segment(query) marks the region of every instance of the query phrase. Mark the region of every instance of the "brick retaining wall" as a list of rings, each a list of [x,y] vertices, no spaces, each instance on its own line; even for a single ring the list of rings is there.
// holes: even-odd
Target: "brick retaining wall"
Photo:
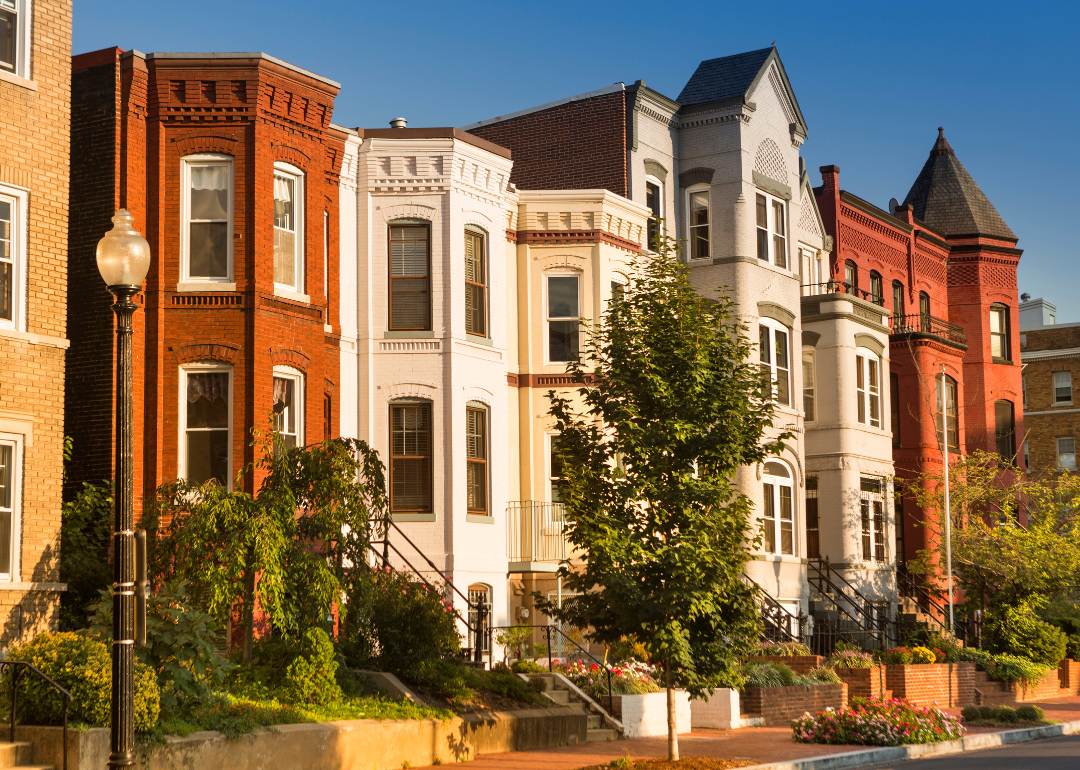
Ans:
[[[749,659],[754,662],[786,665],[790,668],[797,674],[804,675],[813,669],[823,664],[825,658],[818,656],[810,655],[812,656],[759,656]]]
[[[1059,677],[1059,687],[1063,690],[1067,690],[1069,694],[1080,694],[1080,661],[1076,661],[1069,659],[1064,659],[1059,665],[1058,671]]]
[[[886,665],[886,687],[893,692],[893,697],[905,699],[916,705],[931,705],[955,707],[974,704],[974,692],[975,664],[968,661],[949,664]]]
[[[767,726],[789,726],[790,722],[807,712],[815,713],[829,707],[836,709],[846,706],[848,701],[848,684],[840,684],[825,684],[809,687],[772,687],[768,688],[748,687],[741,695],[741,709],[744,715],[763,717]]]
[[[881,699],[886,688],[886,677],[884,666],[875,666],[871,668],[837,668],[833,670],[847,684],[849,698],[859,697]]]

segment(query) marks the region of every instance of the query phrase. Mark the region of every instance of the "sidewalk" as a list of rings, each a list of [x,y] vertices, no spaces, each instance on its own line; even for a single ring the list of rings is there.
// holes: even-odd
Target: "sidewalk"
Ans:
[[[869,747],[838,745],[802,744],[792,741],[790,728],[760,727],[735,730],[698,730],[678,736],[681,756],[701,756],[751,760],[759,764],[786,761],[844,753]],[[604,764],[628,754],[632,759],[663,757],[667,754],[666,737],[630,739],[605,743],[596,743],[541,750],[482,755],[468,765],[475,770],[570,770],[596,764]],[[1045,710],[1047,719],[1065,722],[1080,719],[1080,695],[1036,703]],[[969,731],[969,735],[996,732],[1012,728],[1005,727],[1000,730],[989,728],[976,728]],[[952,713],[959,713],[960,709],[944,709]]]

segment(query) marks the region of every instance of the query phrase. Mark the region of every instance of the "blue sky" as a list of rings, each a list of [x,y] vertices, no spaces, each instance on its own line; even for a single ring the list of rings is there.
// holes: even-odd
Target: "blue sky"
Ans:
[[[941,124],[958,157],[1021,240],[1020,291],[1057,303],[1059,322],[1080,321],[1080,247],[1075,232],[1076,183],[1080,173],[1080,63],[1080,5],[1068,3],[972,3],[666,2],[401,2],[190,0],[185,3],[75,0],[73,53],[114,46],[145,51],[263,51],[342,83],[333,121],[346,126],[382,127],[399,114],[413,125],[461,125],[615,83],[644,79],[649,86],[674,98],[701,60],[776,44],[810,129],[803,153],[816,185],[819,165],[837,164],[842,187],[884,208],[891,196],[902,200],[925,160]]]

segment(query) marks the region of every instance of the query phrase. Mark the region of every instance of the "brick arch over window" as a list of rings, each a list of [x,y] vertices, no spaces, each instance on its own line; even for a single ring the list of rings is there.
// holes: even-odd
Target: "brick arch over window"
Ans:
[[[336,383],[329,379],[324,379],[324,393],[330,395],[334,395],[336,388]]]
[[[272,346],[270,355],[273,365],[278,366],[290,366],[306,374],[310,363],[310,358],[301,351],[297,349],[283,346]]]
[[[550,255],[537,260],[537,268],[541,271],[558,268],[568,268],[580,272],[584,274],[587,258],[574,255]]]
[[[464,217],[464,224],[477,226],[489,232],[494,226],[492,220],[482,212],[474,210],[469,210],[463,209],[462,213]]]
[[[386,207],[382,209],[382,215],[386,222],[399,219],[422,219],[434,222],[438,213],[437,209],[433,207],[417,204],[402,204],[400,205]]]
[[[392,401],[407,398],[416,398],[428,400],[433,400],[438,390],[437,385],[430,383],[408,382],[402,382],[380,388],[380,391],[385,391],[384,397],[386,401]]]
[[[238,345],[226,342],[205,342],[201,343],[195,343],[175,348],[174,353],[178,364],[185,364],[203,361],[216,361],[233,364],[237,361],[240,349]]]
[[[205,134],[207,135],[190,136],[182,139],[174,140],[178,152],[181,157],[198,154],[209,153],[220,153],[235,156],[238,145],[238,138],[230,134]]]
[[[275,162],[287,162],[301,169],[306,173],[311,166],[311,160],[306,154],[295,148],[278,143],[272,143],[273,158]]]
[[[476,386],[472,386],[466,390],[466,401],[473,401],[481,403],[489,408],[493,408],[494,404],[494,394],[489,390]]]

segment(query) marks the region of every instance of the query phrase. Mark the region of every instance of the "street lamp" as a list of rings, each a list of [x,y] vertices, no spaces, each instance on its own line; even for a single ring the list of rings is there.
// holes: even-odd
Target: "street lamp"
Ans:
[[[97,267],[115,301],[112,306],[117,318],[115,452],[115,506],[113,556],[114,560],[111,727],[111,751],[108,761],[108,768],[127,768],[135,765],[134,738],[134,688],[135,562],[133,450],[132,337],[132,318],[137,306],[133,301],[149,269],[150,245],[133,226],[133,216],[125,209],[119,209],[112,219],[113,227],[98,243],[96,253]]]

